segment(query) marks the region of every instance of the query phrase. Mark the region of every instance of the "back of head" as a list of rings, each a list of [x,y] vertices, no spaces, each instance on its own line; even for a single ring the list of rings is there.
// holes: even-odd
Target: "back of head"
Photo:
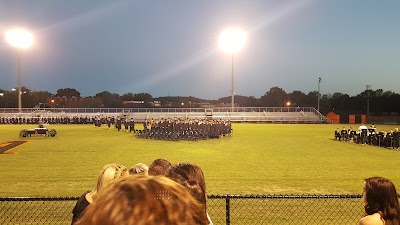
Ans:
[[[208,220],[202,210],[202,206],[196,202],[190,194],[181,186],[168,178],[159,176],[155,177],[149,176],[130,176],[118,180],[102,190],[99,194],[99,198],[87,208],[85,214],[75,225],[98,225],[102,224],[115,225],[125,224],[130,225],[197,225],[208,224]]]
[[[112,180],[123,177],[128,175],[128,171],[126,167],[125,166],[114,163],[110,164],[108,164],[103,167],[99,172],[99,173],[96,190],[94,191],[96,192],[100,191],[102,188],[109,184]]]
[[[364,208],[367,215],[371,215],[375,213],[380,213],[386,224],[400,224],[400,210],[397,191],[393,183],[388,179],[381,177],[372,177],[365,179],[364,196],[365,204]]]
[[[160,175],[165,175],[166,171],[168,170],[171,165],[171,164],[168,160],[160,158],[153,161],[149,167],[148,171],[149,175],[155,176]]]
[[[200,167],[196,165],[188,163],[179,163],[171,166],[169,170],[167,171],[166,176],[171,179],[187,188],[190,192],[196,199],[200,203],[206,205],[206,187],[205,182],[204,175]]]
[[[129,170],[129,174],[132,175],[137,175],[139,174],[144,175],[148,175],[148,169],[147,165],[146,165],[142,163],[138,163],[136,164],[132,167]]]

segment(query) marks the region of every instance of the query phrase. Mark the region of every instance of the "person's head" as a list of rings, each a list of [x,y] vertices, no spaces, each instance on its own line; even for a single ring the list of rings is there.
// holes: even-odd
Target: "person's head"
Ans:
[[[138,163],[136,164],[132,167],[129,169],[129,174],[132,175],[136,175],[140,174],[141,175],[146,175],[147,177],[148,173],[148,166],[143,163]]]
[[[83,216],[75,225],[99,225],[103,224],[114,225],[118,225],[122,224],[129,225],[201,225],[210,223],[204,214],[202,208],[185,188],[173,181],[165,177],[159,176],[155,177],[149,176],[130,176],[115,181],[99,193],[99,198],[92,204],[88,206]]]
[[[125,166],[114,163],[110,164],[108,164],[103,167],[99,172],[98,178],[97,185],[96,189],[92,192],[95,194],[93,198],[95,198],[98,192],[107,185],[113,180],[119,178],[124,177],[129,175],[127,168]]]
[[[165,175],[166,171],[168,170],[171,165],[171,164],[168,160],[160,158],[155,160],[154,160],[149,167],[148,171],[149,175],[155,176],[160,175]]]
[[[380,213],[383,219],[390,224],[399,224],[400,209],[399,205],[398,196],[396,189],[393,183],[388,179],[381,177],[373,177],[365,179],[363,194],[364,205],[365,211],[367,215],[371,215],[375,213]]]
[[[204,205],[204,210],[206,210],[206,199],[207,199],[205,179],[201,168],[196,165],[188,163],[179,163],[171,166],[167,172],[165,176],[184,186],[195,198],[198,202]]]

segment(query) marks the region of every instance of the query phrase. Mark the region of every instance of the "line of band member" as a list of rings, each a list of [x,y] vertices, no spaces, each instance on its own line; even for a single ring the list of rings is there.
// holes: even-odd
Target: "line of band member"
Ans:
[[[25,117],[0,117],[0,124],[38,124],[42,123],[49,124],[94,124],[95,122],[95,117],[93,116],[68,116],[48,117],[27,116]],[[105,118],[102,123],[105,124]]]

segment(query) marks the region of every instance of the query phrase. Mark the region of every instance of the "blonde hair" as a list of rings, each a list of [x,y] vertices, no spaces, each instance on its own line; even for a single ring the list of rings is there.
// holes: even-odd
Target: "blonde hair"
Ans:
[[[143,175],[148,175],[148,166],[143,163],[138,163],[136,164],[132,167],[129,169],[129,174],[132,175],[142,174]]]
[[[151,225],[155,224],[160,225],[204,225],[210,223],[203,211],[203,207],[192,196],[185,188],[173,181],[165,177],[159,176],[156,177],[139,175],[126,177],[117,180],[99,192],[99,198],[92,204],[88,206],[83,216],[75,225],[100,225],[102,224],[115,225],[123,224],[128,225]]]
[[[115,179],[120,178],[126,175],[127,169],[125,166],[114,163],[110,164],[108,164],[103,167],[99,172],[96,189],[92,191],[93,199],[97,198],[97,193],[103,188],[108,185],[111,181]]]

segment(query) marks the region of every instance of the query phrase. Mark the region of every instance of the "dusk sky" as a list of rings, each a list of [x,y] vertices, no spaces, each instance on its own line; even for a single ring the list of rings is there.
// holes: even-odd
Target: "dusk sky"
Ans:
[[[192,96],[207,99],[216,99],[231,95],[231,56],[218,49],[218,37],[223,28],[238,27],[248,31],[248,40],[242,51],[234,55],[235,79],[235,95],[261,97],[273,86],[282,87],[287,93],[297,90],[307,93],[318,89],[318,77],[322,77],[321,94],[340,92],[353,95],[361,93],[369,84],[373,90],[379,89],[400,93],[400,0],[386,0],[237,0],[121,0],[117,1],[103,0],[36,0],[32,1],[12,0],[0,0],[0,89],[10,90],[17,86],[17,50],[7,43],[4,33],[11,28],[22,27],[32,31],[35,39],[32,48],[22,51],[22,85],[36,91],[48,91],[54,94],[59,88],[75,88],[84,96],[91,96],[103,91],[122,94],[129,92],[136,93],[147,92],[154,97],[165,96]]]

